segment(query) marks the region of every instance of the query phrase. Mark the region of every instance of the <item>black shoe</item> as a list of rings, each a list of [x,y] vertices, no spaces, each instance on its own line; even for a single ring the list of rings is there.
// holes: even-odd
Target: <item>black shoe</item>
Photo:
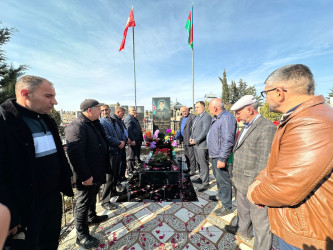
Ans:
[[[207,190],[209,186],[209,184],[202,184],[198,190],[196,191],[201,192],[203,192]]]
[[[109,203],[104,204],[101,206],[105,209],[109,210],[113,210],[118,209],[118,205],[114,203],[109,202]]]
[[[106,221],[108,219],[108,215],[103,215],[99,216],[95,215],[97,216],[92,217],[94,218],[88,219],[88,224],[92,224],[99,223]]]
[[[213,196],[209,196],[209,200],[217,202],[218,200],[216,196],[217,195],[211,195]]]
[[[201,184],[202,184],[202,180],[200,178],[196,178],[198,179],[192,180],[192,183]]]
[[[233,211],[232,209],[227,209],[223,207],[221,208],[219,208],[214,211],[214,214],[218,216],[225,216],[230,214],[234,212]]]
[[[90,235],[87,236],[80,240],[78,239],[80,238],[76,238],[76,244],[86,249],[90,249],[96,247],[100,244],[100,241],[96,238]]]
[[[238,226],[226,225],[225,226],[225,230],[230,233],[234,235],[238,235],[246,239],[247,240],[251,240],[252,238],[252,236],[247,236],[243,235],[238,232]]]
[[[236,235],[238,228],[238,226],[226,225],[224,226],[226,227],[224,227],[226,231],[232,234]]]
[[[183,169],[183,173],[189,173],[191,171],[188,169],[184,170]]]

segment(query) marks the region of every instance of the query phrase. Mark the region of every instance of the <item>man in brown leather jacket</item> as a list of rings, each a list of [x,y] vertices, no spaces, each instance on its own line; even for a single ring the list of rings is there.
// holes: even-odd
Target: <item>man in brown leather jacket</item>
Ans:
[[[266,167],[259,175],[256,180],[249,188],[248,199],[255,204],[268,206],[271,231],[279,237],[280,249],[333,249],[333,218],[332,214],[333,204],[333,178],[332,174],[333,168],[333,109],[326,103],[323,96],[314,96],[315,83],[311,70],[305,65],[297,64],[285,66],[274,71],[265,81],[265,90],[261,93],[268,103],[271,111],[283,113],[282,119],[272,143],[270,156]]]

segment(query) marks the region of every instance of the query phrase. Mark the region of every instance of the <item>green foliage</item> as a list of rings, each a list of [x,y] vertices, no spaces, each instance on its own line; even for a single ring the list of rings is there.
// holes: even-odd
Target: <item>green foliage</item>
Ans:
[[[329,94],[328,92],[328,96],[326,98],[327,102],[330,102],[330,97],[333,97],[333,88],[331,88]]]
[[[260,114],[265,118],[268,120],[273,121],[279,121],[281,118],[282,114],[278,113],[272,112],[269,111],[269,107],[267,102],[265,102],[263,106],[260,109]]]
[[[59,127],[62,121],[61,118],[60,113],[53,108],[50,113],[49,115],[54,119],[58,127]]]
[[[222,99],[225,104],[234,104],[236,102],[242,97],[245,95],[251,95],[255,96],[259,103],[260,106],[262,102],[262,100],[261,96],[256,94],[256,88],[253,86],[249,86],[246,82],[241,79],[238,81],[238,85],[234,80],[232,80],[230,85],[229,86],[227,82],[226,71],[224,70],[222,80],[219,76],[219,80],[221,81],[222,85]],[[226,105],[226,110],[229,106],[228,105]]]
[[[18,78],[24,74],[24,72],[28,67],[25,65],[21,65],[17,68],[16,69],[13,65],[9,66],[6,61],[7,59],[5,55],[5,53],[1,48],[2,46],[8,42],[13,34],[16,30],[11,28],[12,29],[10,29],[6,27],[0,27],[0,103],[1,103],[7,99],[13,97],[15,97],[15,84]]]

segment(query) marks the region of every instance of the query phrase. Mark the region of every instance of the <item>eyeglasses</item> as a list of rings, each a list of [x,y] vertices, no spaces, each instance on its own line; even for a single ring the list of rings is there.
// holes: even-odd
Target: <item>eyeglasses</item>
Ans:
[[[263,98],[266,98],[268,92],[276,90],[278,88],[274,88],[266,91],[263,91],[260,93]]]
[[[279,89],[279,87],[278,87],[265,91],[260,92],[260,93],[263,98],[266,98],[268,92],[273,91],[277,89]],[[282,91],[287,92],[287,90],[285,89],[281,89]]]

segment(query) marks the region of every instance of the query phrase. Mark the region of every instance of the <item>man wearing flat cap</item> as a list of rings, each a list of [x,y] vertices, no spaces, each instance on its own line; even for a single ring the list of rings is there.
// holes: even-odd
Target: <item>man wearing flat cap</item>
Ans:
[[[89,234],[89,230],[88,223],[99,223],[107,220],[108,215],[96,216],[96,196],[99,190],[100,186],[106,182],[106,170],[110,168],[108,146],[108,142],[103,128],[99,120],[101,103],[93,99],[85,99],[80,106],[82,113],[74,120],[69,124],[65,131],[67,146],[67,151],[69,160],[74,171],[74,179],[77,190],[77,197],[75,209],[75,220],[77,235],[76,243],[80,246],[89,249],[99,245],[99,240]]]
[[[237,190],[236,200],[237,202],[238,226],[225,225],[225,228],[228,232],[241,235],[248,238],[252,238],[253,228],[255,233],[254,249],[271,249],[272,243],[272,235],[270,231],[270,227],[268,218],[267,207],[261,208],[251,203],[247,198],[248,187],[253,183],[254,179],[258,175],[261,170],[265,168],[270,152],[272,141],[277,127],[271,122],[262,117],[257,111],[258,105],[256,98],[251,95],[245,95],[234,104],[231,108],[235,113],[237,119],[241,120],[244,124],[233,150],[234,157],[233,161],[233,183]]]

